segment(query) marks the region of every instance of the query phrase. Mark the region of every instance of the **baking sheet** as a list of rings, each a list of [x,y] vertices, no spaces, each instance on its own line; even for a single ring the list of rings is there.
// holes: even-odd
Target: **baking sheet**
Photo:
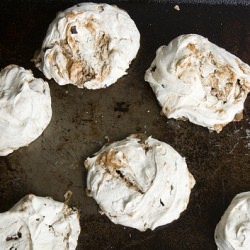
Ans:
[[[162,2],[148,3],[144,1],[121,1],[116,4],[126,10],[134,20],[141,34],[141,47],[136,59],[132,63],[127,75],[119,79],[117,83],[105,89],[95,90],[78,89],[74,86],[59,86],[53,80],[49,81],[51,91],[53,115],[51,122],[41,137],[27,147],[20,149],[6,157],[0,157],[0,212],[6,211],[26,194],[31,193],[41,196],[51,196],[57,200],[64,201],[63,195],[68,189],[73,192],[71,204],[81,210],[81,232],[77,249],[169,249],[173,250],[190,249],[216,249],[213,236],[215,226],[236,193],[250,190],[250,97],[245,101],[244,120],[227,125],[220,134],[214,132],[210,133],[207,129],[187,122],[172,120],[160,115],[160,107],[150,87],[144,80],[144,73],[155,56],[155,51],[160,45],[167,44],[176,36],[187,33],[195,33],[200,34],[238,56],[250,65],[250,6],[233,5],[180,4],[180,11],[175,11],[173,3]],[[100,149],[105,142],[105,135],[112,141],[123,139],[128,135],[136,132],[145,133],[170,144],[186,159],[190,171],[196,179],[196,184],[192,192],[188,208],[177,221],[153,231],[140,232],[134,229],[112,224],[105,216],[99,214],[97,205],[93,199],[85,195],[86,172],[83,166],[84,160]],[[32,69],[35,76],[44,78],[43,74],[36,69],[30,60],[36,50],[40,47],[48,26],[58,11],[71,6],[78,1],[2,1],[0,3],[1,12],[0,19],[0,68],[12,63]]]

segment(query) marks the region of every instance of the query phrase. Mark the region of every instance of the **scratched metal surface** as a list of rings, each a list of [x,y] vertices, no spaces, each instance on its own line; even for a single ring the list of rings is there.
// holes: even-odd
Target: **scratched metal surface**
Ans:
[[[20,149],[6,157],[0,157],[0,212],[7,210],[22,197],[28,193],[44,196],[50,196],[63,202],[63,195],[68,189],[74,193],[70,203],[81,210],[81,224],[82,230],[79,240],[78,249],[169,249],[173,250],[188,249],[216,249],[213,237],[215,226],[232,199],[237,193],[250,190],[250,98],[245,102],[244,120],[227,125],[220,134],[211,133],[206,129],[187,122],[170,120],[160,115],[160,108],[152,91],[148,84],[144,82],[144,73],[154,58],[156,49],[182,33],[197,33],[207,37],[212,41],[240,57],[244,61],[250,64],[250,8],[245,6],[208,5],[184,4],[180,5],[180,11],[176,11],[173,4],[163,3],[132,3],[125,1],[116,4],[126,10],[135,21],[141,33],[141,47],[137,57],[132,63],[127,75],[119,79],[117,83],[106,89],[91,91],[70,86],[59,86],[53,80],[49,81],[51,90],[53,114],[52,121],[41,137],[27,147]],[[188,208],[177,221],[154,231],[139,232],[134,229],[112,224],[106,217],[99,214],[96,203],[85,195],[86,173],[83,167],[83,161],[97,151],[104,144],[106,135],[112,141],[119,140],[134,132],[142,132],[169,143],[182,155],[186,157],[187,163],[197,182],[192,192]],[[48,26],[58,11],[73,5],[77,1],[9,1],[0,2],[0,68],[13,63],[32,69],[36,77],[43,77],[30,60],[35,50],[40,47]]]

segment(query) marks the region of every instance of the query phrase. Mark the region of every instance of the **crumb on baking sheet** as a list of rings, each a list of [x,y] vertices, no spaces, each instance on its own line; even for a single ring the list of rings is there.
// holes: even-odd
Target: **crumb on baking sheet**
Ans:
[[[180,9],[179,5],[175,5],[174,8],[175,10],[180,11]]]

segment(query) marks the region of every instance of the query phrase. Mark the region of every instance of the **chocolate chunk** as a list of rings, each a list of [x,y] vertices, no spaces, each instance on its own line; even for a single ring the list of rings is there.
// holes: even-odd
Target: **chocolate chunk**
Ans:
[[[16,232],[18,233],[11,236],[8,236],[6,239],[6,241],[17,240],[21,238],[22,238],[22,233],[20,232]]]
[[[77,34],[78,33],[76,29],[76,26],[72,26],[70,31],[71,31],[72,34]]]

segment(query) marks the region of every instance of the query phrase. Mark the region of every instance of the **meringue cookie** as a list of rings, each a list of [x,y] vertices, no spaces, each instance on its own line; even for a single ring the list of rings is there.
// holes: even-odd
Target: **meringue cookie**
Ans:
[[[140,34],[135,24],[128,14],[117,7],[106,4],[82,3],[69,8],[58,14],[54,21],[50,24],[39,55],[34,60],[36,65],[44,74],[49,79],[53,78],[59,85],[73,84],[80,88],[97,89],[104,88],[116,82],[118,78],[125,75],[131,61],[136,57],[140,44]]]
[[[9,65],[1,71],[0,76],[0,156],[4,156],[7,155],[20,147],[26,146],[40,136],[51,120],[52,115],[50,91],[48,83],[42,80],[43,79],[34,78],[32,72],[16,65]]]
[[[34,249],[39,250],[55,250],[59,249],[71,250],[76,249],[78,237],[80,233],[79,215],[77,210],[74,210],[70,208],[65,204],[61,202],[55,201],[51,198],[40,197],[33,195],[28,195],[23,198],[13,207],[8,211],[0,214],[0,249],[21,249],[30,250]]]
[[[149,82],[162,108],[162,112],[169,118],[186,118],[191,122],[208,128],[215,131],[220,132],[225,125],[234,120],[241,120],[243,116],[242,113],[244,106],[244,102],[250,90],[250,67],[235,56],[225,50],[210,42],[205,38],[199,35],[193,34],[179,36],[171,41],[168,46],[161,46],[156,53],[156,57],[147,71],[145,75],[145,80]]]
[[[250,192],[242,192],[244,193],[237,194],[234,198],[222,217],[220,221],[217,225],[215,231],[215,241],[219,250],[250,250]]]
[[[104,147],[92,158],[88,158],[85,162],[85,166],[88,170],[87,181],[87,186],[88,194],[94,198],[98,204],[101,210],[113,223],[136,228],[142,232],[149,228],[153,230],[157,227],[171,222],[179,217],[181,212],[185,210],[188,203],[191,190],[195,183],[193,176],[189,172],[185,160],[172,147],[165,143],[149,137],[145,141],[135,136],[130,136],[124,140],[116,142]]]

